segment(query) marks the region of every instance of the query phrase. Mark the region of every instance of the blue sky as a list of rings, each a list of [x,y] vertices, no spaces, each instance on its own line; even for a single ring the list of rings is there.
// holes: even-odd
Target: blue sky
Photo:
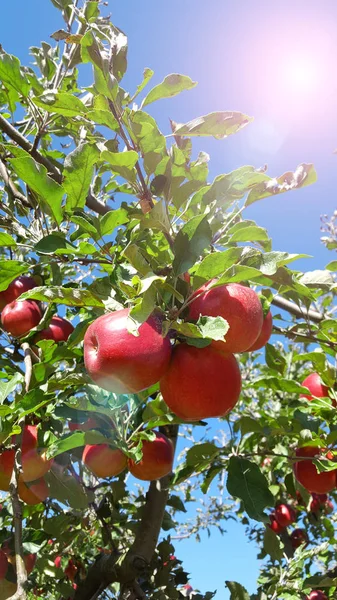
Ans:
[[[274,249],[309,254],[314,258],[294,264],[305,271],[323,267],[334,258],[320,242],[320,215],[333,213],[336,204],[335,189],[337,156],[332,153],[337,146],[336,76],[335,61],[337,46],[337,6],[334,0],[325,0],[323,4],[312,0],[253,1],[233,0],[171,0],[165,3],[154,0],[110,0],[108,4],[114,23],[129,35],[129,70],[122,85],[133,91],[141,80],[144,67],[151,67],[155,72],[152,84],[160,82],[167,73],[176,72],[189,75],[200,84],[195,89],[171,100],[166,100],[151,106],[150,111],[158,120],[164,133],[169,133],[169,117],[180,123],[215,110],[238,110],[255,117],[254,122],[238,134],[223,141],[204,139],[195,142],[196,152],[202,149],[211,155],[210,169],[212,177],[248,163],[258,167],[267,164],[269,175],[277,176],[288,170],[294,170],[300,162],[314,162],[318,173],[318,181],[314,186],[254,204],[246,215],[267,228],[274,241]],[[217,600],[230,598],[224,587],[224,579],[236,580],[247,586],[250,592],[254,591],[257,572],[256,549],[245,541],[244,528],[230,522],[227,526],[228,534],[222,538],[216,531],[209,541],[205,536],[201,545],[191,540],[178,544],[176,553],[191,573],[191,584],[204,591],[218,589]],[[6,51],[18,55],[24,64],[29,62],[28,47],[49,40],[50,33],[62,27],[61,16],[48,0],[12,0],[1,7],[0,41]]]

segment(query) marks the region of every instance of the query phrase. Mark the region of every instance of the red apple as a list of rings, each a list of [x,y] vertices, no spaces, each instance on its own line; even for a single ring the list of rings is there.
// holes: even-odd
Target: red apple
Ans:
[[[70,322],[63,318],[56,315],[57,316],[53,316],[48,327],[38,332],[34,338],[35,342],[46,339],[47,340],[53,340],[56,342],[60,342],[67,341],[69,337],[74,330],[73,326]]]
[[[265,317],[263,321],[262,328],[260,333],[257,339],[254,343],[248,350],[249,352],[261,349],[263,347],[264,347],[269,340],[271,336],[273,327],[273,323],[272,316],[270,310]]]
[[[174,455],[174,451],[172,443],[163,433],[155,432],[156,437],[154,441],[143,440],[142,452],[143,454],[141,461],[137,463],[131,459],[128,460],[128,467],[133,476],[144,481],[150,481],[160,479],[169,474],[172,470]]]
[[[37,556],[35,555],[37,554],[28,554],[24,555],[24,561],[26,569],[28,575],[33,571],[36,561]]]
[[[279,504],[275,509],[275,517],[277,521],[282,527],[286,527],[288,526],[296,521],[296,513],[294,509],[288,504]]]
[[[307,377],[306,377],[302,383],[302,385],[310,390],[311,394],[301,394],[299,398],[305,398],[310,401],[311,401],[316,397],[320,398],[329,396],[329,388],[322,383],[320,377],[318,373],[312,373]]]
[[[49,490],[47,485],[44,479],[42,478],[28,486],[27,486],[20,477],[19,484],[19,493],[20,499],[24,502],[29,505],[35,505],[45,501],[49,494]]]
[[[67,566],[64,572],[68,579],[73,582],[75,578],[77,571],[77,567],[71,558],[70,558]]]
[[[22,294],[27,291],[36,287],[36,283],[34,279],[28,276],[19,276],[10,283],[6,290],[0,292],[0,311],[8,304],[12,302],[18,298]]]
[[[320,512],[321,508],[321,504],[317,498],[313,498],[310,503],[310,512],[316,514],[317,514]]]
[[[261,302],[255,291],[245,286],[236,283],[232,283],[210,288],[211,281],[206,284],[195,292],[196,299],[189,305],[189,315],[192,320],[198,320],[200,315],[217,317],[221,316],[229,323],[229,329],[225,337],[225,341],[213,341],[212,345],[227,352],[233,353],[244,352],[251,348],[260,335],[263,324],[263,314]]]
[[[291,544],[294,549],[295,549],[302,545],[303,544],[307,543],[308,539],[305,530],[301,529],[296,529],[291,533],[290,538]]]
[[[42,317],[42,313],[38,304],[31,300],[24,300],[22,301],[15,301],[5,306],[1,314],[1,321],[3,329],[15,337],[19,337],[27,334],[32,329],[38,325]]]
[[[105,314],[95,320],[87,330],[84,339],[84,357],[86,369],[92,380],[105,389],[119,394],[139,392],[158,382],[165,372],[168,366],[171,354],[171,345],[168,337],[163,338],[161,331],[161,320],[155,316],[151,316],[140,327],[138,331],[139,335],[135,336],[128,332],[127,325],[129,310],[125,309]]]
[[[241,389],[241,377],[239,367],[234,355],[223,353],[211,345],[201,348],[190,346],[184,343],[179,345],[174,349],[169,367],[167,371],[160,381],[160,389],[164,400],[172,412],[182,419],[190,421],[196,421],[207,418],[224,416],[232,409],[238,401]]]
[[[8,491],[12,473],[14,465],[15,453],[15,449],[11,450],[6,450],[0,454],[0,489],[4,491]]]
[[[313,462],[307,459],[309,457],[318,457],[323,454],[320,448],[307,446],[296,449],[296,456],[304,458],[308,460],[302,460],[294,463],[294,474],[296,478],[308,491],[322,494],[330,491],[336,487],[336,470],[318,473],[316,467]]]
[[[328,600],[328,598],[322,591],[318,590],[312,590],[308,597],[307,595],[307,600]]]
[[[96,429],[98,426],[97,422],[92,418],[90,417],[88,420],[83,423],[68,422],[68,425],[71,432],[78,430],[85,431]]]
[[[4,579],[5,579],[7,573],[8,567],[8,561],[7,556],[3,550],[0,550],[0,581]]]
[[[22,475],[23,481],[28,482],[34,481],[44,476],[50,469],[53,463],[53,459],[46,459],[46,453],[44,452],[39,453],[36,449],[32,449],[22,454]]]
[[[116,476],[126,468],[127,464],[127,459],[121,450],[111,447],[107,444],[101,444],[99,445],[86,445],[84,449],[82,459],[85,465],[93,472],[96,477],[103,478]]]
[[[60,568],[61,566],[62,557],[61,556],[57,556],[54,561],[54,564],[56,568]]]
[[[272,513],[270,516],[270,524],[268,524],[268,527],[274,531],[274,533],[278,534],[282,532],[284,528],[280,523],[276,520],[275,513]]]

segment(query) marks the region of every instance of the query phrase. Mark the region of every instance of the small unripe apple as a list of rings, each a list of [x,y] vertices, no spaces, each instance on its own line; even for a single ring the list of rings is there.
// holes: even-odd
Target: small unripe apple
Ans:
[[[306,532],[302,529],[295,529],[290,535],[290,539],[292,547],[295,549],[302,545],[302,544],[306,544],[308,540]]]
[[[82,459],[84,464],[99,478],[113,477],[121,473],[127,467],[127,458],[120,449],[110,447],[108,444],[101,444],[99,445],[86,445],[84,449]]]
[[[67,341],[69,337],[74,330],[73,326],[70,322],[63,318],[56,315],[52,317],[52,318],[47,328],[43,329],[37,333],[34,337],[35,342],[46,339],[55,341],[56,343],[60,342]]]
[[[254,343],[248,350],[249,352],[261,349],[263,347],[266,345],[270,338],[272,333],[273,325],[272,315],[270,310],[265,317],[263,321],[262,328],[260,333],[257,339]]]
[[[173,443],[163,434],[159,432],[154,432],[156,437],[154,441],[143,440],[142,452],[143,454],[141,461],[137,463],[131,459],[128,460],[128,467],[133,476],[144,481],[151,481],[159,479],[169,474],[172,470],[174,455]]]
[[[1,321],[3,329],[7,332],[16,337],[19,337],[27,334],[32,329],[38,325],[42,317],[42,313],[39,305],[35,302],[31,300],[24,300],[22,301],[15,301],[6,305],[1,314]]]
[[[36,561],[37,557],[36,554],[33,554],[32,553],[24,555],[24,561],[26,569],[28,575],[33,571]]]
[[[275,509],[275,517],[277,521],[282,527],[286,527],[295,522],[296,520],[296,513],[295,511],[290,505],[286,504],[279,504]]]
[[[27,291],[36,287],[36,281],[32,278],[28,276],[19,276],[10,283],[6,290],[0,292],[0,311],[8,304],[12,302],[18,298],[22,294]]]
[[[88,431],[94,429],[98,427],[96,420],[90,417],[88,420],[83,423],[69,422],[68,423],[69,428],[71,432],[78,430],[84,431]]]
[[[301,394],[299,398],[305,398],[309,401],[312,401],[316,397],[320,398],[329,396],[329,388],[321,382],[320,377],[318,373],[312,373],[306,377],[302,383],[302,385],[310,390],[311,394]]]
[[[270,516],[270,522],[268,525],[268,527],[274,531],[274,533],[278,534],[282,532],[284,528],[280,523],[276,520],[275,513],[272,513]]]
[[[328,600],[328,598],[322,591],[318,590],[312,590],[308,597],[307,595],[307,600]]]
[[[8,567],[8,561],[7,556],[3,550],[0,550],[0,580],[6,579],[5,578],[7,573]]]
[[[20,499],[24,502],[29,505],[35,505],[45,501],[49,494],[49,490],[47,485],[44,479],[40,479],[36,481],[30,485],[26,485],[22,479],[20,479],[18,488],[19,494]]]
[[[329,492],[336,487],[336,470],[323,472],[318,472],[315,465],[308,457],[318,457],[323,454],[320,448],[307,446],[296,449],[296,456],[303,458],[307,460],[302,460],[294,463],[294,474],[297,480],[310,492],[314,492],[321,494]]]
[[[189,315],[192,320],[198,320],[200,315],[205,316],[222,317],[229,323],[229,329],[225,337],[225,341],[213,341],[212,345],[227,352],[234,353],[244,352],[251,348],[260,335],[263,324],[263,312],[261,302],[255,291],[241,284],[233,283],[211,287],[209,286],[215,281],[210,281],[195,292],[195,299],[189,306]]]
[[[169,367],[160,382],[160,389],[164,400],[172,412],[182,419],[190,421],[197,421],[207,418],[224,416],[233,408],[239,399],[241,388],[241,376],[239,367],[234,355],[224,353],[211,345],[203,348],[198,348],[184,343],[175,347]]]
[[[139,392],[158,382],[165,372],[168,366],[171,354],[171,345],[168,337],[163,337],[161,333],[161,320],[152,314],[140,327],[138,331],[139,335],[135,336],[128,332],[127,325],[129,310],[125,309],[105,314],[98,318],[89,326],[84,338],[84,359],[87,372],[93,381],[106,390],[120,394],[135,393]]]

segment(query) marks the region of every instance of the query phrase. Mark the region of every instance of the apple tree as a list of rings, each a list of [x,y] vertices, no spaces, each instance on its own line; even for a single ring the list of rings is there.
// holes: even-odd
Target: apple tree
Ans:
[[[50,0],[63,16],[64,28],[48,32],[52,41],[31,49],[34,66],[23,66],[8,48],[0,48],[0,307],[1,311],[0,436],[0,599],[76,599],[115,598],[120,600],[211,599],[216,591],[195,591],[179,557],[179,540],[217,528],[225,535],[225,521],[231,517],[242,523],[263,560],[256,593],[251,596],[238,581],[225,581],[232,600],[321,599],[337,597],[335,501],[337,423],[334,361],[337,336],[334,300],[336,260],[323,270],[301,273],[292,264],[304,256],[273,248],[268,232],[245,214],[254,203],[316,182],[314,165],[302,164],[277,178],[254,166],[244,166],[209,181],[207,153],[193,151],[193,138],[211,135],[220,140],[249,125],[252,117],[233,111],[214,112],[183,123],[172,122],[163,133],[151,115],[151,104],[190,90],[197,84],[185,75],[171,74],[152,87],[152,69],[146,68],[141,82],[128,92],[122,87],[127,65],[127,36],[109,20],[103,1]],[[91,67],[91,85],[82,86],[82,72]],[[334,224],[326,221],[330,236],[334,241]]]

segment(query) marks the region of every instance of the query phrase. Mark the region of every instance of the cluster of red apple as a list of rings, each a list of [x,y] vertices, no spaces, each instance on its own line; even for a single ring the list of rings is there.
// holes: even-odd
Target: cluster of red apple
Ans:
[[[171,411],[184,420],[197,421],[206,418],[225,416],[235,405],[241,392],[241,379],[240,370],[234,354],[258,349],[266,344],[272,332],[272,319],[270,311],[264,319],[261,302],[254,290],[239,284],[228,284],[211,287],[214,281],[210,281],[192,295],[188,307],[188,319],[196,322],[200,316],[222,317],[230,324],[225,341],[212,341],[210,345],[202,348],[183,343],[172,346],[170,336],[162,337],[162,325],[160,316],[154,313],[140,326],[137,337],[128,332],[129,309],[120,310],[100,316],[89,326],[84,339],[84,358],[87,371],[93,381],[106,390],[119,394],[137,393],[159,382],[163,398]]]
[[[11,282],[6,290],[0,292],[1,325],[5,331],[16,337],[21,337],[28,334],[34,328],[38,325],[42,318],[43,314],[39,303],[31,300],[17,300],[20,295],[37,286],[35,279],[28,276],[20,276]],[[34,338],[36,342],[43,339],[50,339],[56,342],[66,341],[74,329],[70,322],[57,315],[53,316],[48,327],[38,332]]]

